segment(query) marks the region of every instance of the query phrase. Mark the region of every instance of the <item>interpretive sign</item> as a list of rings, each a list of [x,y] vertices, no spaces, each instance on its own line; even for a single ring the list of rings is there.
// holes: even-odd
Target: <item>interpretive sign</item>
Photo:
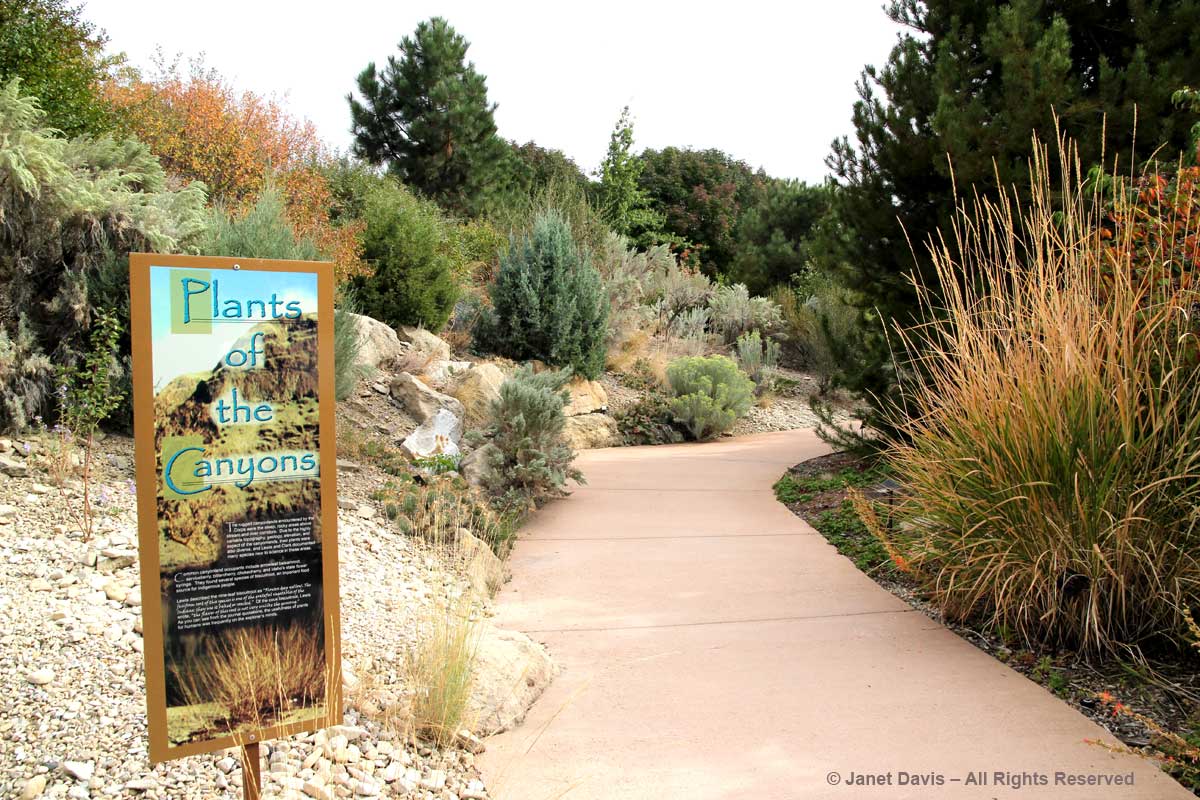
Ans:
[[[336,535],[332,271],[325,263],[134,254],[130,261],[137,493],[151,761],[159,761],[307,731],[341,720]]]

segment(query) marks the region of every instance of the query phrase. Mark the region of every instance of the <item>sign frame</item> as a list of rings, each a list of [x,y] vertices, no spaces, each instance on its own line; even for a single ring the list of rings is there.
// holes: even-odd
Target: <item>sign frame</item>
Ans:
[[[315,730],[342,720],[341,638],[337,540],[336,408],[334,362],[334,291],[333,266],[330,262],[131,253],[129,263],[130,287],[130,331],[133,373],[134,440],[145,672],[150,761],[154,763],[241,746]],[[320,505],[324,643],[327,680],[324,714],[293,722],[171,746],[168,734],[166,683],[157,498],[159,476],[156,431],[151,324],[151,267],[236,270],[316,274],[317,286],[317,365],[319,493]]]

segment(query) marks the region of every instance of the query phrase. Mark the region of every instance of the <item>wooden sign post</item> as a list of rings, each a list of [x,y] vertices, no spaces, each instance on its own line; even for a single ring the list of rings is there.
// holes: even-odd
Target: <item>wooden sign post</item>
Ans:
[[[337,580],[332,267],[325,263],[133,254],[130,261],[138,517],[151,761],[155,762],[241,745],[245,798],[258,798],[260,787],[259,742],[341,722],[341,695]]]

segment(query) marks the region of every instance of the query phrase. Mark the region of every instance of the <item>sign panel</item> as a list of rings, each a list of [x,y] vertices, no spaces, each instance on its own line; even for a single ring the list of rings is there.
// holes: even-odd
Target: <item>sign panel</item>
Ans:
[[[130,261],[137,493],[151,761],[159,761],[311,730],[341,721],[336,535],[332,267],[326,263],[133,254]]]

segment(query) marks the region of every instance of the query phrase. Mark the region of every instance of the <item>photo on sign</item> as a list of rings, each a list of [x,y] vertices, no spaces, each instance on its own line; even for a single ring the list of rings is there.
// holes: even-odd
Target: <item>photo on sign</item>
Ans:
[[[319,433],[317,276],[313,273],[150,267],[151,344],[157,480],[158,542],[168,740],[171,747],[323,717],[327,679],[323,592]]]

